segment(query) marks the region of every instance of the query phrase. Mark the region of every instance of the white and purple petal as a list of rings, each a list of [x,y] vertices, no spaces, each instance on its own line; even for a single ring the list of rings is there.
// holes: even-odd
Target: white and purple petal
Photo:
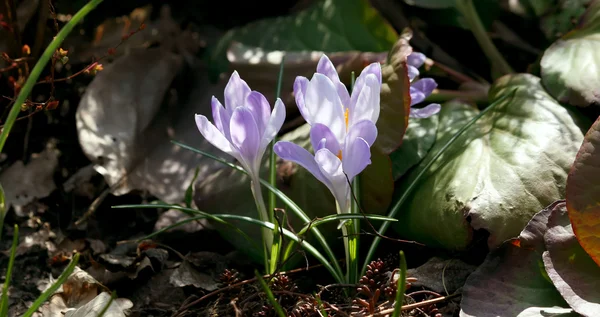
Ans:
[[[269,143],[274,139],[281,128],[285,120],[286,112],[285,106],[280,98],[278,98],[275,103],[274,107],[261,140],[261,147],[259,153],[261,157]]]
[[[413,52],[407,56],[407,64],[417,68],[421,67],[424,63],[426,59],[426,56],[422,53],[417,52]]]
[[[269,103],[262,93],[256,91],[251,91],[246,98],[245,106],[251,111],[256,123],[259,133],[262,137],[270,118],[271,114],[271,109]]]
[[[258,157],[258,152],[260,145],[260,137],[256,122],[250,110],[246,107],[239,107],[235,109],[231,119],[230,130],[232,143],[234,147],[238,149],[241,157],[252,167],[256,167],[256,161],[261,159]]]
[[[230,122],[230,115],[214,95],[211,100],[211,105],[214,124],[217,128],[225,137],[229,141],[231,141],[229,128]]]
[[[315,160],[321,172],[330,184],[325,183],[332,193],[340,206],[342,211],[348,210],[348,203],[349,185],[348,183],[342,167],[342,161],[334,154],[327,149],[321,149],[315,153]]]
[[[362,138],[358,137],[351,140],[345,144],[343,157],[342,161],[343,169],[347,176],[350,181],[352,181],[354,177],[362,172],[371,162],[370,146],[367,141]]]
[[[420,103],[425,100],[426,97],[424,93],[420,90],[415,87],[411,86],[409,90],[411,99],[411,103],[410,106]]]
[[[346,131],[346,127],[344,113],[344,109],[336,89],[332,81],[324,75],[316,72],[308,84],[304,98],[306,109],[313,120],[312,124],[321,123],[329,127],[338,140],[342,140]]]
[[[352,142],[357,138],[361,138],[367,142],[369,146],[372,146],[376,139],[378,132],[376,126],[372,121],[368,120],[363,120],[353,125],[348,132],[344,140],[344,144],[348,144]]]
[[[313,155],[305,149],[294,143],[286,141],[279,141],[274,145],[273,149],[276,154],[281,158],[295,163],[301,166],[307,170],[321,182],[329,187],[330,185],[329,181],[325,177],[322,173],[317,164]]]
[[[427,118],[436,114],[441,110],[441,105],[436,103],[432,103],[422,108],[411,108],[410,110],[409,117],[414,118]]]
[[[411,87],[414,87],[422,92],[426,97],[430,95],[437,86],[437,84],[434,79],[430,78],[421,78],[415,82],[411,83]]]
[[[308,124],[313,124],[313,118],[308,110],[305,105],[305,97],[307,86],[308,88],[309,80],[305,77],[301,76],[297,76],[294,83],[293,87],[295,99],[298,108],[302,116]]]
[[[340,143],[336,137],[330,129],[326,126],[322,124],[318,123],[311,127],[310,131],[310,135],[311,143],[315,152],[323,148],[325,148],[336,155],[341,151],[341,147]]]
[[[408,65],[407,67],[407,71],[409,79],[411,82],[420,74],[419,70],[415,67]]]
[[[217,127],[208,120],[205,116],[196,114],[195,116],[195,120],[198,128],[203,137],[210,143],[217,148],[222,151],[237,158],[238,158],[236,151],[232,148],[230,143]]]
[[[349,125],[351,126],[356,123],[363,120],[369,120],[376,123],[379,117],[380,111],[380,96],[381,84],[374,74],[369,74],[364,79],[363,84],[357,96],[356,101],[354,104],[354,111],[349,113]],[[353,92],[353,97],[356,96]]]
[[[246,96],[251,92],[250,88],[245,81],[241,79],[237,71],[234,71],[231,76],[225,88],[224,93],[224,99],[225,107],[229,114],[232,115],[234,110],[238,107],[243,106],[246,100]]]

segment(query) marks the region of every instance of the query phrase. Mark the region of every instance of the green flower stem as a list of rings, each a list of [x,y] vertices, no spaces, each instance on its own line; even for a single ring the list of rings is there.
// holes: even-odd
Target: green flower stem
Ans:
[[[80,21],[99,4],[104,0],[93,0],[88,3],[74,15],[68,23],[64,26],[47,47],[31,72],[15,101],[10,111],[7,119],[0,135],[0,151],[1,153],[10,132],[17,118],[21,108],[21,106],[25,101],[41,74],[44,68],[50,60],[55,52],[67,36]]]
[[[259,220],[266,222],[271,222],[265,205],[260,184],[260,180],[254,180],[254,178],[251,182],[251,186],[252,192],[256,205],[259,215]],[[272,265],[269,264],[269,258],[270,250],[272,253],[273,237],[273,231],[266,228],[261,228],[262,235],[264,254],[265,271],[270,274]],[[277,261],[275,261],[276,266]]]
[[[456,90],[449,90],[435,89],[425,100],[426,102],[431,103],[441,103],[449,101],[456,99],[459,99],[480,104],[487,103],[488,101],[488,92],[483,90],[464,91]]]
[[[279,229],[278,222],[275,216],[275,211],[277,200],[274,192],[270,191],[269,194],[269,208],[268,213],[269,217],[269,221],[275,224],[272,234],[271,255],[268,273],[273,274],[277,269],[279,262],[282,245],[282,236]],[[269,160],[269,183],[273,188],[277,188],[276,177],[277,177],[276,168],[276,155],[273,149],[274,145],[277,141],[277,136],[275,136],[269,146],[270,151]],[[285,56],[281,60],[276,92],[276,98],[280,97],[283,75]],[[283,218],[280,222],[284,222]]]
[[[499,76],[492,76],[497,78],[503,75],[514,73],[514,71],[495,46],[489,37],[482,22],[481,21],[472,0],[457,0],[456,5],[458,10],[459,10],[466,21],[483,51],[492,64],[492,68],[500,72]]]

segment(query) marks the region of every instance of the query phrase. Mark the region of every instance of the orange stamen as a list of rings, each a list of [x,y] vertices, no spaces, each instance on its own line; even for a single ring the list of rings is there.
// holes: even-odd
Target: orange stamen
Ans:
[[[349,108],[346,108],[345,111],[344,115],[345,119],[346,131],[348,130],[349,118]]]
[[[342,159],[342,150],[339,150],[338,154],[336,155],[341,161]]]

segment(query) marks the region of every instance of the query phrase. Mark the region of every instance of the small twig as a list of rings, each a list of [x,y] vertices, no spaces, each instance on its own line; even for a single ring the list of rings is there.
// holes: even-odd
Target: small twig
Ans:
[[[255,277],[250,279],[238,282],[239,283],[232,284],[220,289],[218,289],[203,296],[189,303],[181,306],[172,316],[173,317],[179,316],[185,311],[191,307],[196,305],[202,301],[208,298],[231,289],[236,288],[254,282],[258,279]],[[279,272],[274,274],[264,275],[263,278],[265,279],[269,279],[275,276],[282,275],[287,275],[310,270],[319,267],[324,266],[321,264],[317,264],[306,268],[295,269],[283,272]]]
[[[457,293],[449,296],[446,296],[432,299],[423,301],[416,303],[407,305],[403,305],[401,309],[403,311],[414,309],[430,305],[438,303],[443,302],[452,298],[462,295]],[[366,316],[367,317],[385,316],[394,312],[394,308],[390,308],[378,312],[374,314]]]
[[[460,83],[471,82],[477,82],[472,78],[467,75],[453,69],[452,68],[441,63],[440,62],[431,60],[433,66],[437,66],[440,69],[445,72],[452,77],[454,77],[455,80]]]
[[[96,210],[108,195],[111,191],[120,186],[125,179],[126,174],[124,174],[114,185],[107,188],[94,200],[88,209],[81,218],[74,223],[76,227],[80,225],[88,219],[94,214]]]

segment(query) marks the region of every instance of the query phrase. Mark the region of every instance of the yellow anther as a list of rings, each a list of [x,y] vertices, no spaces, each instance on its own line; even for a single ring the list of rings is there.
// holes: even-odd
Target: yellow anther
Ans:
[[[348,130],[349,118],[349,108],[346,108],[344,115],[345,119],[346,131]]]
[[[339,150],[338,154],[336,155],[341,161],[342,159],[342,150]]]

